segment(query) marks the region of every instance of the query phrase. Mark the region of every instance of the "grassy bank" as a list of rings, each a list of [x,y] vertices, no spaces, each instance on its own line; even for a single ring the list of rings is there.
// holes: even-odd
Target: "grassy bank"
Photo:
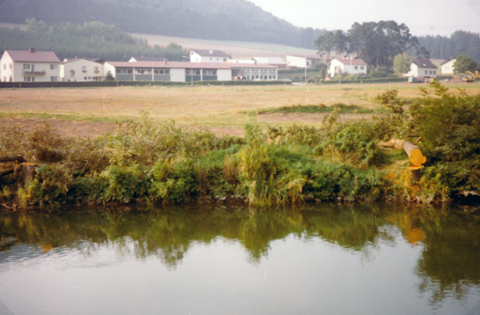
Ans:
[[[18,184],[14,175],[8,175],[1,178],[0,202],[4,208],[18,208],[36,206],[51,208],[66,203],[122,203],[139,202],[149,204],[167,203],[240,201],[258,205],[334,201],[417,201],[422,202],[445,201],[463,191],[480,191],[479,157],[480,151],[480,95],[470,96],[463,92],[453,93],[439,84],[435,84],[420,98],[410,102],[400,98],[397,91],[389,91],[376,98],[380,109],[371,120],[343,121],[339,119],[341,110],[358,110],[360,107],[337,106],[325,116],[320,126],[245,126],[245,137],[217,137],[206,129],[181,129],[172,121],[159,120],[144,112],[139,119],[120,121],[114,130],[104,136],[96,138],[62,138],[47,123],[25,132],[14,125],[0,125],[0,155],[21,155],[28,161],[37,163],[36,176],[24,186]],[[401,151],[388,151],[377,145],[380,140],[386,141],[393,138],[412,141],[421,140],[418,144],[428,159],[419,182],[412,184],[406,155]],[[323,106],[297,106],[292,110],[299,111],[323,110]],[[15,166],[3,163],[4,168]]]

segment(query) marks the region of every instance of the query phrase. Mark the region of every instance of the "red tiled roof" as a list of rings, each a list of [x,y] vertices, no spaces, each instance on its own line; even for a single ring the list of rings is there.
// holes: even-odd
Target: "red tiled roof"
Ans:
[[[102,64],[96,61],[91,60],[85,57],[86,58],[77,58],[66,60],[68,61],[61,62],[61,64],[64,64],[74,62],[80,60],[86,60],[92,62]]]
[[[336,60],[344,64],[345,65],[368,65],[361,59],[347,59],[333,58]]]
[[[14,62],[35,62],[56,63],[60,63],[61,61],[53,51],[35,51],[33,52],[29,51],[25,51],[7,50],[7,52]]]

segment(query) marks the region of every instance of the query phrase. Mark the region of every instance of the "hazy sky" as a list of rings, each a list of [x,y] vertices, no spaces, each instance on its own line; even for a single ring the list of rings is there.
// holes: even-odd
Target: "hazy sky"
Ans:
[[[319,28],[348,30],[354,22],[364,22],[386,20],[393,20],[400,24],[405,22],[413,35],[440,35],[449,36],[456,30],[462,30],[480,33],[480,0],[249,0],[268,12],[297,26]]]

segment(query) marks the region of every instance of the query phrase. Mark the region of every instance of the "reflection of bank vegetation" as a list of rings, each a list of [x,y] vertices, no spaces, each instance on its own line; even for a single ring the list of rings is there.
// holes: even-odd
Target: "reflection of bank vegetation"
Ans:
[[[419,287],[421,292],[433,292],[431,300],[436,303],[453,294],[458,298],[464,297],[471,287],[480,285],[479,256],[474,253],[480,252],[479,218],[470,215],[463,217],[443,209],[393,207],[388,210],[357,206],[341,207],[332,205],[319,207],[303,207],[294,211],[277,209],[267,210],[237,208],[231,209],[217,208],[208,210],[176,209],[157,211],[117,212],[94,212],[51,214],[4,214],[0,216],[0,251],[5,255],[15,251],[15,244],[30,244],[45,252],[58,248],[70,248],[90,254],[103,246],[114,246],[118,252],[133,253],[139,258],[156,256],[166,265],[173,268],[184,259],[186,253],[198,243],[209,244],[219,239],[231,240],[240,243],[248,253],[248,260],[255,263],[267,256],[273,241],[284,239],[290,235],[304,241],[318,238],[346,249],[364,254],[368,258],[380,243],[395,246],[398,239],[396,235],[400,232],[405,241],[415,246],[423,245],[422,254],[415,271],[423,281]]]

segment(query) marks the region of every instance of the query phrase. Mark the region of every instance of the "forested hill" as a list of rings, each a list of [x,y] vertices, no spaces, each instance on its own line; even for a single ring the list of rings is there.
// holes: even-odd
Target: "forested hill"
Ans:
[[[455,31],[450,37],[440,36],[429,36],[419,37],[419,46],[424,46],[430,53],[430,58],[446,59],[455,58],[456,56],[464,54],[480,62],[480,33],[475,33],[463,31]]]
[[[307,48],[313,48],[313,42],[323,31],[310,28],[299,28],[264,11],[261,8],[246,0],[94,0],[0,0],[0,22],[11,23],[25,23],[27,18],[33,18],[44,21],[49,24],[66,23],[81,23],[93,21],[100,21],[107,24],[112,24],[127,32],[166,35],[182,37],[223,40],[248,41],[283,44]]]

